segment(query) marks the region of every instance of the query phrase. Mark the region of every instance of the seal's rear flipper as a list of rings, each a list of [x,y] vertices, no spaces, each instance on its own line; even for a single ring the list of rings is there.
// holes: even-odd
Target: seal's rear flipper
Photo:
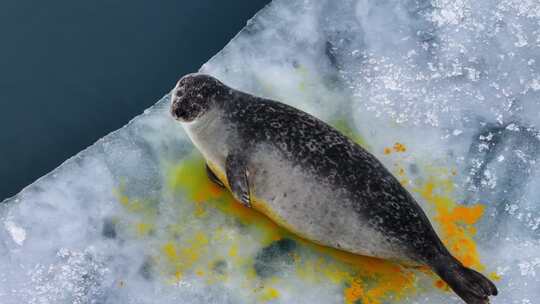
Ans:
[[[498,292],[496,286],[487,278],[475,270],[465,267],[453,257],[446,257],[436,262],[434,266],[435,271],[452,289],[460,297],[468,304],[484,304],[489,303],[489,296],[495,296]]]

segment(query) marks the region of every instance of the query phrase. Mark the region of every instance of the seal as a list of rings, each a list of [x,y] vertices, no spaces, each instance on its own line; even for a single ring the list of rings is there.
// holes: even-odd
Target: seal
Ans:
[[[190,74],[181,78],[171,93],[171,115],[181,122],[188,135],[205,159],[209,178],[221,186],[228,188],[236,199],[247,207],[256,209],[290,231],[314,242],[356,254],[428,265],[468,304],[489,303],[489,296],[498,294],[495,285],[480,273],[464,266],[445,248],[422,209],[412,196],[384,166],[371,154],[329,125],[309,114],[280,102],[258,97],[230,88],[212,76],[201,74]]]

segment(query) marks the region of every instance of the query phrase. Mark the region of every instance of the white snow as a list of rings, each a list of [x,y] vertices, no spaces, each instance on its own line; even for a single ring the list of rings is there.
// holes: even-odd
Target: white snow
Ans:
[[[18,226],[13,222],[9,220],[7,220],[3,223],[5,228],[9,233],[14,242],[20,246],[22,246],[26,238],[26,232],[23,228]]]

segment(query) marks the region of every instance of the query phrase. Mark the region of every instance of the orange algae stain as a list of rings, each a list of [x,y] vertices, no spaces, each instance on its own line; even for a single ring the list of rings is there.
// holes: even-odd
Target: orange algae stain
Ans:
[[[416,275],[411,271],[407,270],[401,265],[387,261],[375,259],[371,259],[371,261],[364,260],[359,266],[362,271],[368,279],[366,281],[372,283],[364,288],[364,296],[362,297],[363,303],[373,303],[378,304],[391,297],[398,300],[402,298],[407,294],[411,294],[415,292],[414,284],[416,280]]]
[[[407,148],[402,144],[398,142],[396,142],[393,147],[393,150],[396,152],[406,152],[407,150]]]
[[[344,293],[345,297],[345,303],[349,304],[349,303],[353,304],[359,300],[365,298],[365,292],[362,283],[357,280],[353,280],[350,285],[350,287],[346,288]],[[368,303],[366,302],[361,302],[364,303]]]
[[[433,218],[440,229],[440,236],[443,242],[456,258],[462,262],[465,266],[474,268],[481,271],[486,267],[481,263],[476,243],[473,238],[476,232],[476,230],[474,226],[482,216],[486,206],[479,204],[469,206],[459,205],[454,201],[450,197],[453,187],[451,183],[447,180],[440,181],[435,178],[430,178],[423,186],[416,190],[421,196],[426,201],[433,207],[435,214]]]
[[[399,183],[404,186],[407,186],[410,182],[406,174],[406,170],[404,168],[397,164],[394,165],[395,169],[393,170],[394,176],[395,174],[398,179]]]
[[[436,288],[437,288],[445,292],[449,292],[450,290],[450,289],[447,283],[442,280],[438,279],[439,280],[436,280],[434,284]]]
[[[397,142],[391,147],[388,147],[384,148],[383,153],[386,155],[388,155],[392,153],[393,152],[402,153],[407,151],[407,147],[404,144]]]
[[[360,300],[361,303],[381,304],[386,302],[391,299],[399,301],[408,295],[416,293],[415,285],[416,279],[416,274],[412,271],[399,264],[384,260],[373,258],[363,257],[357,260],[356,269],[356,274],[348,279],[349,286],[344,290],[345,299],[345,303],[356,303]]]

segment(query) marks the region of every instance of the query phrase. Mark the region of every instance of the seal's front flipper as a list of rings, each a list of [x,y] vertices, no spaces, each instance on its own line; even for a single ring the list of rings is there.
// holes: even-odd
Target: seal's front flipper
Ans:
[[[250,192],[248,181],[248,171],[244,159],[238,155],[234,154],[227,155],[226,164],[226,173],[229,186],[234,197],[248,207],[251,207]]]
[[[221,188],[225,188],[225,186],[223,183],[216,175],[211,169],[208,165],[207,163],[206,165],[206,172],[209,179],[214,183]]]

